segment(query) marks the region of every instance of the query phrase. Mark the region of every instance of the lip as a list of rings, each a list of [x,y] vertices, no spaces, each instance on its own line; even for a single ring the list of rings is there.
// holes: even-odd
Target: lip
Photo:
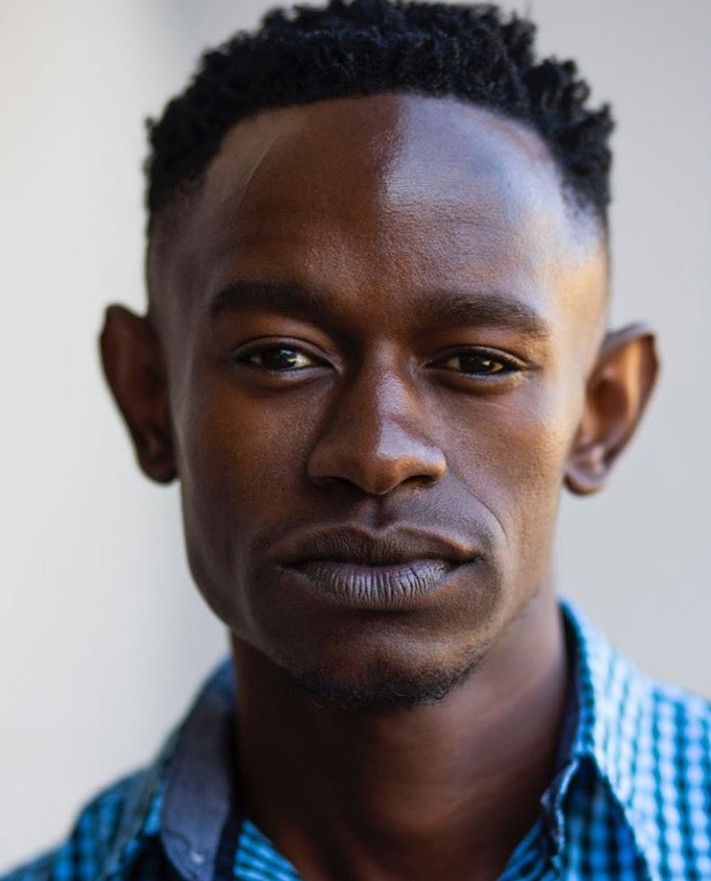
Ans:
[[[362,527],[344,525],[325,529],[307,531],[292,535],[284,545],[273,549],[273,556],[280,565],[291,566],[317,560],[326,560],[357,564],[365,566],[386,566],[426,559],[437,559],[458,563],[471,562],[482,555],[480,549],[462,540],[439,533],[427,532],[406,525],[380,532],[374,532]]]
[[[405,605],[434,592],[442,585],[450,573],[460,566],[444,559],[424,558],[401,563],[384,565],[368,565],[332,560],[314,560],[284,568],[299,578],[308,580],[313,586],[324,590],[335,599],[349,606],[379,608]]]
[[[289,587],[309,587],[324,593],[341,604],[359,608],[398,608],[434,593],[444,586],[456,571],[477,561],[481,556],[479,549],[452,537],[404,526],[379,533],[348,525],[302,533],[291,537],[289,543],[278,550],[278,568],[290,583]]]

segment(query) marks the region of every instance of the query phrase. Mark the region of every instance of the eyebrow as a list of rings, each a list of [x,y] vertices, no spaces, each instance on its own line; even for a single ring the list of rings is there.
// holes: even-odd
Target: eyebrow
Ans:
[[[446,327],[460,325],[488,325],[504,327],[535,339],[549,337],[550,329],[545,319],[531,307],[519,300],[496,291],[480,291],[469,293],[459,290],[435,289],[415,307],[416,319],[423,327]],[[264,310],[337,328],[344,323],[334,314],[334,295],[318,288],[305,286],[296,282],[287,282],[256,280],[240,280],[230,284],[213,298],[210,305],[210,315],[213,320],[225,312],[235,313],[258,310]]]
[[[258,310],[267,310],[295,317],[320,318],[332,312],[333,299],[324,292],[316,288],[307,287],[295,282],[283,282],[256,280],[241,280],[230,284],[214,297],[210,305],[210,314],[213,319],[225,312],[240,312]]]

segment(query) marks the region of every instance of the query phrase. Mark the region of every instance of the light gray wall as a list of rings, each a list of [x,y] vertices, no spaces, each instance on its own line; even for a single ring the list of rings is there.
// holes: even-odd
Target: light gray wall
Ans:
[[[94,343],[103,304],[118,299],[141,308],[143,116],[156,113],[189,73],[199,49],[256,20],[269,3],[228,0],[105,0],[0,0],[0,248],[2,252],[2,432],[0,436],[3,586],[0,595],[0,869],[61,836],[80,802],[110,779],[149,758],[207,670],[226,649],[223,633],[195,595],[184,563],[176,487],[159,489],[138,476],[127,440],[100,381]],[[711,438],[706,360],[711,319],[711,113],[709,109],[711,3],[706,0],[531,0],[506,6],[528,9],[539,24],[542,49],[578,58],[598,97],[612,100],[619,120],[614,185],[615,321],[647,318],[660,330],[665,374],[647,423],[605,496],[564,502],[560,538],[559,583],[639,664],[654,674],[711,696],[711,583],[708,558]]]

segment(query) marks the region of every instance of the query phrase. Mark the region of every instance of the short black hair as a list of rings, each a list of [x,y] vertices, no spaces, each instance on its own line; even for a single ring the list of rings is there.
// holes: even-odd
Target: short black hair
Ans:
[[[225,133],[237,122],[264,109],[312,102],[322,99],[400,91],[457,98],[480,105],[528,124],[539,133],[557,162],[564,185],[582,206],[593,207],[606,229],[611,157],[608,141],[613,125],[609,104],[593,110],[587,106],[590,92],[572,60],[536,59],[534,52],[535,24],[514,14],[506,19],[494,4],[460,5],[399,0],[331,0],[325,7],[298,6],[267,11],[256,32],[238,32],[230,40],[204,54],[197,71],[187,89],[168,103],[160,119],[146,121],[151,150],[146,163],[148,224],[178,191],[198,180],[218,151]]]

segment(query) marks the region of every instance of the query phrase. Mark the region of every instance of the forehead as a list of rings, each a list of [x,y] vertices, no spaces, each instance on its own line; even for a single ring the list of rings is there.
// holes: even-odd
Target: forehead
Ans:
[[[586,283],[604,287],[599,223],[572,206],[564,193],[555,161],[538,135],[521,124],[456,99],[395,94],[342,98],[265,111],[232,127],[173,234],[168,237],[152,287],[169,288],[170,298],[197,300],[231,280],[230,276],[267,276],[338,289],[344,299],[362,297],[363,290],[409,291],[421,283],[423,287],[469,284],[481,287],[550,292],[566,274],[578,280],[563,286],[571,297],[585,270]]]

